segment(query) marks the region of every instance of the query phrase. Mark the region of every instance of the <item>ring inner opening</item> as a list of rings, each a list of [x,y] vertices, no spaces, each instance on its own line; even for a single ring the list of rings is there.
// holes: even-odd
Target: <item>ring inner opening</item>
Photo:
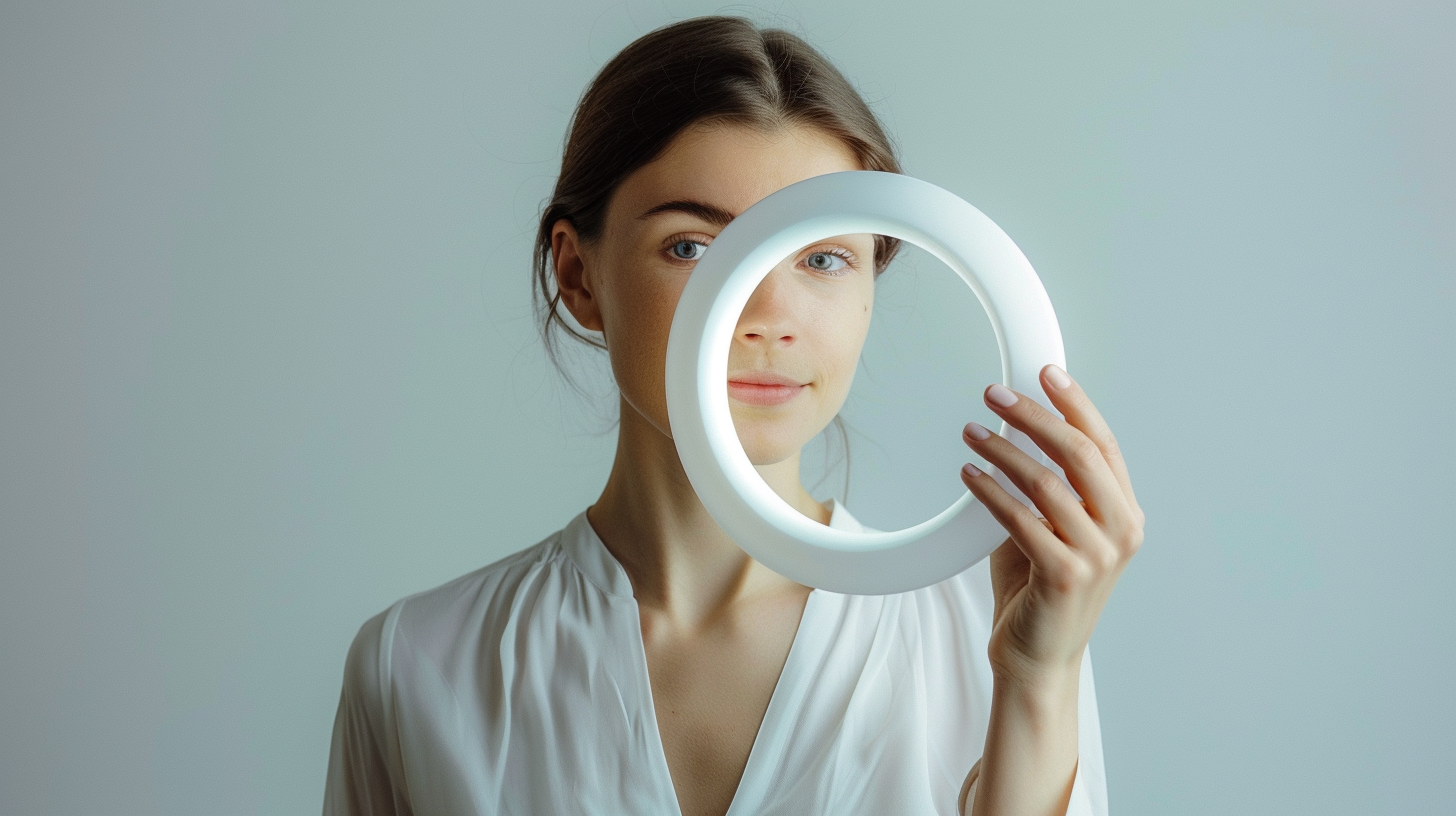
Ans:
[[[840,260],[814,256],[839,244],[836,237],[808,245],[782,261],[758,286],[739,319],[729,361],[729,381],[746,372],[767,370],[811,385],[780,405],[751,405],[733,397],[771,402],[775,395],[728,383],[730,412],[747,456],[761,469],[788,466],[780,457],[799,451],[799,480],[815,501],[826,503],[833,496],[867,527],[890,532],[912,527],[940,513],[967,492],[958,474],[965,461],[985,465],[962,440],[962,428],[972,419],[998,432],[1001,424],[980,399],[984,387],[1001,379],[1000,353],[992,326],[978,299],[956,271],[919,246],[903,239],[891,265],[869,284],[833,279],[828,271],[845,266]],[[856,317],[855,297],[870,304],[867,329]],[[872,260],[862,259],[863,275],[872,275]],[[861,335],[864,342],[857,357],[853,351]]]

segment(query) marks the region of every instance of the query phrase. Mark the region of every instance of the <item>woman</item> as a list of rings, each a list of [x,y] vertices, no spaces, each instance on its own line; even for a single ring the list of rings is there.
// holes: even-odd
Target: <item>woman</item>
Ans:
[[[664,393],[664,357],[674,307],[697,257],[729,219],[777,189],[821,173],[861,169],[900,172],[893,150],[872,113],[842,75],[800,38],[732,17],[702,17],[652,31],[607,63],[579,102],[553,198],[542,215],[535,260],[548,349],[553,325],[606,350],[620,393],[620,428],[615,464],[599,499],[555,534],[525,550],[437,588],[405,598],[364,624],[350,649],[330,760],[326,814],[841,814],[1106,814],[1105,781],[1086,644],[1105,599],[1142,538],[1142,518],[1110,431],[1077,385],[1055,366],[1042,371],[1042,384],[1065,420],[997,384],[986,389],[987,406],[1033,438],[1065,471],[1078,495],[1004,439],[972,422],[962,441],[1034,498],[1045,523],[972,465],[960,477],[1011,534],[990,559],[931,588],[890,596],[843,596],[799,585],[750,559],[711,519],[686,478],[671,438]],[[863,529],[840,503],[815,501],[799,480],[800,449],[833,421],[847,395],[870,321],[875,279],[899,247],[883,235],[843,235],[804,248],[765,276],[736,325],[727,385],[735,428],[750,459],[773,490],[808,517],[835,527]],[[563,305],[589,334],[576,332],[558,314]]]

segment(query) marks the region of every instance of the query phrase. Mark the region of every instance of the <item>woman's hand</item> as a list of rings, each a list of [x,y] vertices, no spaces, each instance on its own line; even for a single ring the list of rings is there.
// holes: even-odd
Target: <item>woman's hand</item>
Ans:
[[[986,389],[985,403],[1012,426],[1026,433],[1065,473],[1076,494],[1055,474],[1004,438],[973,422],[964,431],[965,443],[999,469],[1036,505],[1043,520],[986,474],[968,463],[961,479],[1011,535],[990,557],[995,606],[989,652],[995,684],[982,758],[966,777],[961,794],[961,812],[978,816],[1039,816],[1066,813],[1078,763],[1078,691],[1081,660],[1097,619],[1117,579],[1142,542],[1144,517],[1134,497],[1128,473],[1111,431],[1081,389],[1058,367],[1050,364],[1041,370],[1042,387],[1065,421],[1033,401],[996,384]]]
[[[961,473],[965,484],[1011,535],[993,554],[991,564],[995,605],[989,655],[997,680],[1034,689],[1050,680],[1074,676],[1102,608],[1120,574],[1143,541],[1144,516],[1135,499],[1127,469],[1110,429],[1080,387],[1058,367],[1050,364],[1041,370],[1042,387],[1065,421],[1035,402],[998,384],[986,389],[985,403],[1012,426],[1026,433],[1063,471],[1082,501],[1056,475],[1004,438],[973,422],[966,426],[963,438],[974,451],[999,469],[1039,508],[1044,521],[986,474],[968,463]]]

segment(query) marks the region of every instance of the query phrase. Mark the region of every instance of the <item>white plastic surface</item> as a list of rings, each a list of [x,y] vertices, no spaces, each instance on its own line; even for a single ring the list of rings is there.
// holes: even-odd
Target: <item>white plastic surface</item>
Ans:
[[[830,528],[800,514],[764,483],[745,453],[732,423],[727,392],[727,360],[738,320],[753,291],[775,265],[812,243],[843,234],[872,233],[895,237],[919,245],[961,275],[986,310],[1001,348],[1002,384],[1049,407],[1039,382],[1040,369],[1050,363],[1065,366],[1061,333],[1047,293],[1024,254],[998,226],[972,205],[938,186],[905,175],[874,171],[844,171],[812,177],[780,189],[756,203],[723,228],[697,261],[674,313],[666,357],[666,398],[672,434],[687,476],[709,513],[746,553],[780,574],[810,586],[840,593],[885,594],[923,588],[963,571],[989,554],[1008,534],[968,491],[935,517],[903,530],[860,533]],[[1003,423],[1000,433],[1054,472],[1062,473],[1025,434]],[[1036,510],[1000,472],[990,470],[999,483]]]

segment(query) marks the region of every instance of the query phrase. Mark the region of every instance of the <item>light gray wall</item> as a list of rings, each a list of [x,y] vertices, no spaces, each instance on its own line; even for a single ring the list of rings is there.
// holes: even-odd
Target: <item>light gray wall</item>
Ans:
[[[856,79],[902,145],[907,170],[976,203],[1018,242],[1041,274],[1061,318],[1070,364],[1119,433],[1150,519],[1147,538],[1093,637],[1111,796],[1117,814],[1394,814],[1450,812],[1456,628],[1451,401],[1456,330],[1456,13],[1450,3],[960,3],[802,2],[737,4],[578,1],[363,8],[359,3],[5,3],[0,14],[0,644],[0,813],[273,814],[317,811],[344,650],[360,622],[389,603],[540,540],[596,498],[611,460],[611,418],[562,389],[538,348],[528,303],[530,237],[575,99],[598,67],[627,42],[663,22],[712,11],[744,12],[800,30]],[[870,523],[914,522],[958,494],[959,429],[996,366],[970,297],[922,254],[886,277],[865,364],[847,412],[858,430],[849,505]]]

